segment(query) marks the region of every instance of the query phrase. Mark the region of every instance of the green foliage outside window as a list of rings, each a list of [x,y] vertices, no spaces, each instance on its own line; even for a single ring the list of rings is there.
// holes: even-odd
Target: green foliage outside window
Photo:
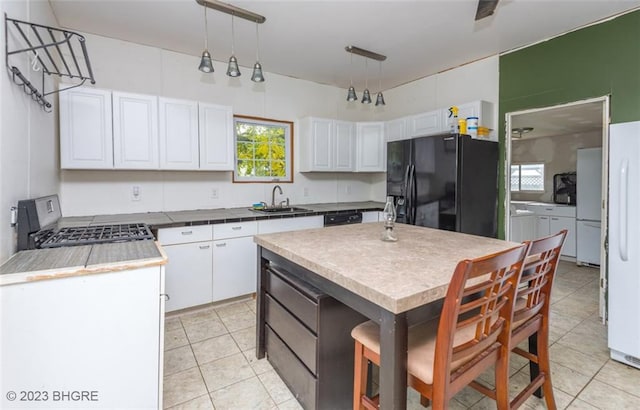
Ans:
[[[250,119],[235,118],[236,142],[236,161],[235,180],[260,181],[286,180],[290,178],[289,166],[290,134],[290,124]]]

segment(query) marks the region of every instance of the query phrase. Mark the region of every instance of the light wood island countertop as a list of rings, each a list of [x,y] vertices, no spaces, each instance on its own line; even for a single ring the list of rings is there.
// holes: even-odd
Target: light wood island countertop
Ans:
[[[256,235],[255,243],[323,277],[395,314],[401,313],[443,298],[457,264],[461,259],[474,258],[504,250],[519,245],[508,241],[396,223],[395,230],[398,242],[384,242],[379,239],[384,228],[382,223],[367,223],[272,234]]]

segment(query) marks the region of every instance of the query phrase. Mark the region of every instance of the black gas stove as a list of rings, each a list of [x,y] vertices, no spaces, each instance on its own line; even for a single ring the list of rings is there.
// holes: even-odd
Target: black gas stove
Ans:
[[[18,250],[62,247],[103,243],[133,241],[155,239],[147,224],[137,223],[60,227],[58,223],[61,217],[59,202],[57,195],[19,201],[18,206]]]

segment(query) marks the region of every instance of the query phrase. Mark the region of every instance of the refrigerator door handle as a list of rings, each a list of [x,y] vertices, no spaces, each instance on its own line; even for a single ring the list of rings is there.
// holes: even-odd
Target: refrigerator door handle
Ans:
[[[417,202],[417,192],[416,175],[415,166],[413,163],[411,166],[411,218],[412,220],[411,224],[416,224],[417,208],[416,206]]]
[[[628,214],[628,170],[629,164],[628,159],[624,159],[620,171],[620,180],[619,203],[619,226],[618,230],[619,234],[619,244],[620,242],[619,250],[620,258],[624,261],[628,261],[628,230],[627,226]]]

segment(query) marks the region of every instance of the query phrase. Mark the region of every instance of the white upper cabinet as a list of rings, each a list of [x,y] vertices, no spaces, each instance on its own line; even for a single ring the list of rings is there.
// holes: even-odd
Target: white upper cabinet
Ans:
[[[427,112],[408,117],[408,132],[410,137],[417,137],[442,133],[446,127],[446,122],[443,123],[441,114],[443,110],[437,110],[433,111]]]
[[[195,101],[171,99],[159,97],[159,140],[160,168],[170,170],[197,170],[199,166],[198,111],[198,105]]]
[[[384,172],[386,169],[386,143],[384,133],[385,126],[384,122],[358,122],[357,127],[356,172]]]
[[[355,170],[355,151],[356,147],[355,136],[355,124],[351,122],[317,118],[305,118],[300,121],[301,131],[300,143],[302,158],[300,168],[302,172],[314,171],[329,172],[349,172]]]
[[[113,127],[114,149],[114,167],[122,169],[159,169],[158,143],[158,98],[155,96],[117,92],[113,92]]]
[[[113,167],[112,107],[110,91],[84,87],[77,87],[60,93],[60,150],[61,169],[101,169]]]
[[[385,137],[387,142],[401,140],[409,138],[407,125],[409,120],[406,118],[394,119],[396,120],[387,121],[385,125]]]
[[[234,129],[232,108],[228,106],[224,106],[211,104],[199,103],[199,140],[200,162],[200,169],[205,170],[211,170],[230,171],[234,170]]]

